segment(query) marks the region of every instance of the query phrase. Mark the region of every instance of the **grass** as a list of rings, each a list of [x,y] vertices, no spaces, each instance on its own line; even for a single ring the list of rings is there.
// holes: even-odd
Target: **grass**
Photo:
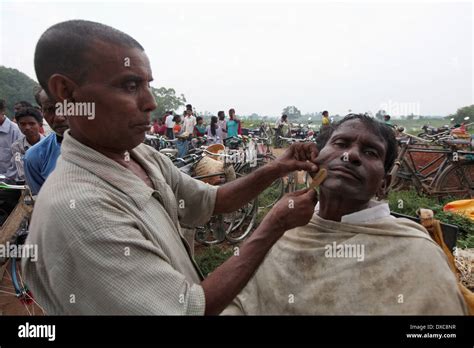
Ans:
[[[456,199],[447,198],[440,201],[436,198],[429,197],[424,195],[420,195],[414,190],[410,190],[408,191],[403,191],[391,192],[388,197],[390,209],[392,211],[407,215],[416,216],[416,210],[419,208],[428,208],[433,210],[436,219],[440,220],[442,222],[458,226],[461,232],[458,238],[458,246],[462,248],[474,248],[474,221],[463,215],[443,211],[443,205]]]

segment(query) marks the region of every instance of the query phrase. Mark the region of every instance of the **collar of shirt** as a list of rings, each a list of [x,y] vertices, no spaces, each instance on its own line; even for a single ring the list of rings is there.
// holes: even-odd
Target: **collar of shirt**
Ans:
[[[61,146],[61,155],[65,161],[69,161],[87,170],[110,184],[127,195],[132,198],[137,207],[141,210],[155,191],[143,182],[131,171],[122,166],[113,160],[74,139],[70,134],[70,129],[64,133],[64,139]],[[142,165],[147,172],[151,172],[146,163],[139,161],[140,165]],[[130,151],[130,158],[134,154],[136,155],[136,148]],[[130,182],[136,182],[136,185],[130,185]],[[140,157],[139,155],[132,157]]]
[[[23,144],[23,148],[25,152],[31,147],[33,146],[33,145],[29,143],[26,137],[27,136],[23,136],[22,140]],[[44,138],[45,138],[45,136],[41,134],[40,135],[40,139],[36,144]]]
[[[390,211],[388,203],[380,202],[375,201],[371,200],[367,208],[353,213],[342,216],[341,223],[352,224],[357,224],[368,223],[378,219],[383,218],[390,216]],[[315,208],[315,213],[318,214],[319,212],[319,201]]]
[[[0,127],[0,132],[5,133],[9,133],[10,131],[11,126],[12,122],[5,114],[4,116],[5,118],[3,123]]]

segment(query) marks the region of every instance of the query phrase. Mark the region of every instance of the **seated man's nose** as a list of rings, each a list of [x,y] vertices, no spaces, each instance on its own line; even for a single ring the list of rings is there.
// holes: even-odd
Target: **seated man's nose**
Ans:
[[[349,150],[344,152],[341,157],[341,160],[345,162],[351,162],[352,164],[359,165],[361,164],[360,155],[359,151],[356,149],[351,149]]]

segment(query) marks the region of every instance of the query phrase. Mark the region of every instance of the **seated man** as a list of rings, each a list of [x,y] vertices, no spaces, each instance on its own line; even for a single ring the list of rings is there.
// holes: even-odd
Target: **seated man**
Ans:
[[[149,128],[151,112],[158,106],[149,85],[153,78],[149,60],[142,46],[130,36],[111,27],[89,21],[73,20],[54,25],[41,36],[35,49],[35,68],[39,83],[53,100],[62,103],[68,101],[73,113],[68,115],[70,129],[65,134],[57,167],[45,182],[37,198],[26,244],[38,245],[38,260],[22,258],[24,277],[40,305],[50,314],[189,314],[193,315],[219,314],[243,288],[270,248],[286,230],[308,223],[314,211],[316,193],[312,190],[290,194],[291,200],[306,207],[290,213],[286,210],[287,200],[277,203],[247,240],[240,245],[239,255],[232,256],[204,280],[191,255],[191,251],[180,226],[194,227],[204,224],[212,215],[232,212],[249,202],[279,177],[295,170],[317,171],[317,166],[307,160],[316,160],[317,150],[315,144],[299,144],[289,148],[284,156],[243,177],[218,187],[208,185],[180,172],[165,155],[142,143]],[[77,105],[94,103],[95,118],[84,117]]]
[[[12,144],[12,148],[11,149],[13,157],[12,159],[16,165],[17,171],[17,180],[21,181],[25,180],[24,169],[24,156],[27,150],[44,138],[40,133],[40,129],[42,122],[42,117],[40,112],[35,107],[27,107],[22,109],[15,114],[15,118],[20,129],[24,136]]]
[[[53,132],[36,145],[29,149],[24,158],[25,179],[33,195],[37,195],[41,187],[49,175],[55,168],[57,160],[60,154],[60,150],[64,132],[69,128],[67,119],[61,115],[56,115],[54,103],[50,101],[45,91],[41,89],[35,96],[38,103],[42,107],[43,115]]]
[[[252,279],[223,314],[264,314],[367,315],[410,314],[417,315],[458,315],[467,314],[467,308],[442,250],[431,238],[422,226],[406,219],[392,217],[387,203],[370,201],[374,195],[389,184],[390,179],[388,173],[397,155],[397,145],[391,129],[369,117],[362,115],[350,115],[336,124],[331,126],[321,141],[320,151],[316,163],[327,169],[328,175],[320,187],[320,199],[309,225],[290,230],[276,243]]]

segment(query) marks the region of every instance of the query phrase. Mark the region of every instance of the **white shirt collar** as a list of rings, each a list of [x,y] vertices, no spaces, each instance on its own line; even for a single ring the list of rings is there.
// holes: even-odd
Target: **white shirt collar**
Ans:
[[[352,224],[357,224],[366,223],[383,218],[390,216],[390,211],[388,203],[370,200],[367,208],[353,213],[342,216],[341,223]],[[315,208],[315,213],[318,214],[319,212],[319,201]]]

